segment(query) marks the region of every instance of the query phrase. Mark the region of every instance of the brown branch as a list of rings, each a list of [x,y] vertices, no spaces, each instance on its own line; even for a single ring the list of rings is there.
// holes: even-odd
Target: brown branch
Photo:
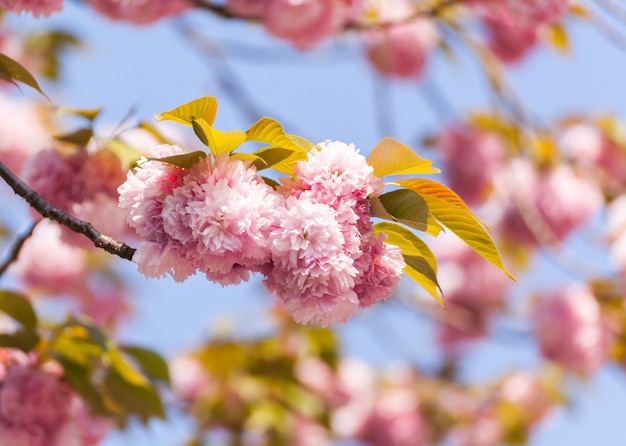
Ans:
[[[85,222],[52,205],[38,193],[32,189],[11,172],[1,161],[0,163],[0,175],[13,190],[18,195],[26,201],[44,217],[55,221],[67,227],[77,233],[84,235],[93,242],[95,246],[120,257],[131,261],[136,250],[129,246],[97,231],[89,222]]]
[[[12,263],[16,261],[22,248],[24,244],[32,235],[35,228],[39,221],[33,222],[25,233],[18,237],[6,260],[0,265],[0,276],[2,276]]]

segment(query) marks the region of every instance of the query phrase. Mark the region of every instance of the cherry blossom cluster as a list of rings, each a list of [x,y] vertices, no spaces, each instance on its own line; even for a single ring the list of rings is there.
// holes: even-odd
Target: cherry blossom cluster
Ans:
[[[2,348],[0,352],[0,444],[7,445],[50,446],[96,446],[113,427],[109,420],[91,415],[84,401],[62,380],[63,370],[58,364],[49,361],[41,362],[35,353],[26,354],[18,350]]]
[[[107,149],[93,152],[80,148],[66,153],[56,149],[42,150],[28,160],[23,170],[23,179],[33,189],[38,192],[51,204],[83,220],[91,223],[101,232],[115,238],[123,238],[126,233],[125,215],[118,208],[117,187],[125,180],[125,172],[119,158]],[[86,238],[69,231],[64,231],[64,235],[69,242],[86,247],[91,245]]]
[[[315,407],[320,406],[326,422],[306,415],[314,412],[289,401],[296,406],[289,413],[294,419],[281,421],[292,425],[285,443],[297,445],[330,444],[335,441],[354,442],[375,446],[416,446],[439,443],[453,446],[474,445],[488,446],[506,443],[509,438],[529,435],[533,427],[549,415],[554,405],[550,387],[540,377],[525,371],[516,371],[483,388],[468,389],[452,383],[420,376],[408,365],[399,363],[380,374],[369,364],[353,358],[342,358],[335,367],[316,356],[297,358],[291,376],[284,380],[292,380],[311,394],[302,404],[315,402]],[[235,421],[249,427],[248,435],[264,438],[264,433],[253,424],[238,418],[238,414],[253,413],[258,400],[247,401],[245,393],[237,392],[236,379],[223,380],[213,374],[194,356],[180,356],[172,362],[171,372],[174,391],[199,419],[205,429],[228,429],[219,422]],[[216,393],[221,400],[229,402],[225,413],[223,404],[214,405]],[[239,370],[226,376],[241,375],[250,371]],[[203,407],[202,411],[194,411],[193,407]]]
[[[488,45],[495,55],[505,62],[514,62],[519,60],[537,43],[540,31],[543,26],[556,23],[566,14],[568,7],[569,0],[471,0],[467,2],[482,18],[488,37]]]
[[[392,295],[405,264],[400,249],[384,242],[384,235],[374,235],[368,196],[382,193],[383,184],[353,145],[327,141],[310,151],[306,160],[298,161],[292,178],[283,180],[283,185],[274,190],[246,163],[227,154],[206,157],[187,169],[155,160],[144,160],[119,188],[119,206],[128,212],[128,224],[135,229],[141,240],[134,258],[140,272],[149,277],[159,277],[168,274],[180,282],[198,270],[210,280],[225,285],[248,280],[250,273],[262,273],[265,277],[264,285],[281,299],[297,322],[326,325],[347,320],[360,310]],[[162,157],[185,153],[179,146],[158,145],[152,151],[152,157]]]

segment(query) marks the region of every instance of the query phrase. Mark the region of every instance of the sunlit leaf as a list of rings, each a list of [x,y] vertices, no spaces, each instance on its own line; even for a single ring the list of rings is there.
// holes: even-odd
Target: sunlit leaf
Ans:
[[[149,160],[158,161],[176,166],[187,169],[191,168],[194,164],[207,156],[206,152],[199,151],[190,152],[161,158],[148,158]]]
[[[555,23],[545,28],[544,33],[545,31],[546,40],[555,48],[559,51],[563,53],[569,52],[570,48],[569,41],[567,33],[565,29],[561,24]]]
[[[46,77],[54,80],[58,80],[62,56],[64,55],[65,50],[71,47],[79,47],[81,42],[75,35],[71,34],[64,30],[44,30],[28,35],[25,44],[28,53],[34,55],[40,64],[39,71]]]
[[[101,112],[103,108],[89,109],[80,109],[69,107],[60,107],[56,109],[57,113],[66,114],[77,116],[84,118],[90,122],[93,122]]]
[[[164,418],[164,409],[160,398],[153,386],[137,386],[127,381],[118,373],[114,370],[110,370],[106,375],[103,382],[103,392],[106,399],[110,399],[117,406],[123,408],[125,413],[138,415],[141,421],[145,424],[150,418],[155,417]]]
[[[101,141],[102,144],[119,159],[124,169],[134,168],[143,155],[143,153],[130,146],[121,140],[119,139],[111,139],[109,140]]]
[[[383,194],[378,198],[384,209],[385,213],[393,217],[393,221],[396,221],[426,233],[433,235],[437,235],[442,229],[438,222],[434,219],[429,209],[429,205],[421,195],[411,190],[405,189],[400,189]],[[377,218],[382,216],[372,213]]]
[[[217,111],[218,104],[216,99],[213,97],[201,97],[168,111],[155,115],[156,120],[170,120],[184,125],[191,126],[194,119],[202,119],[210,125],[214,123]]]
[[[116,348],[108,348],[108,358],[111,366],[119,375],[122,378],[131,385],[141,387],[149,386],[150,384],[149,380],[140,372],[127,362],[121,354]]]
[[[307,152],[314,148],[315,146],[314,144],[304,138],[297,135],[289,134],[286,135],[290,138],[289,139],[297,145],[302,149]]]
[[[437,268],[436,258],[426,243],[409,230],[395,223],[381,222],[374,225],[374,230],[376,234],[383,233],[386,235],[385,242],[400,248],[406,263],[405,273],[429,292],[439,303],[443,305],[442,299],[439,294],[441,290],[436,276]]]
[[[441,199],[461,208],[471,213],[470,209],[462,199],[453,191],[441,183],[429,179],[413,178],[415,179],[397,180],[395,183],[419,193],[419,194],[432,196]],[[479,220],[483,226],[488,227],[483,222]]]
[[[442,224],[453,232],[479,254],[499,268],[511,278],[515,280],[513,276],[507,271],[502,262],[502,259],[494,242],[478,219],[467,209],[432,195],[423,194],[422,197],[427,203],[431,213]]]
[[[302,147],[302,138],[294,139],[285,133],[280,123],[273,119],[265,117],[261,119],[251,126],[246,133],[248,141],[256,141],[266,143],[272,146],[290,150],[306,152],[308,150]]]
[[[82,128],[73,132],[65,134],[59,135],[54,136],[55,139],[61,141],[71,143],[83,147],[87,145],[90,140],[93,136],[93,130],[90,128]]]
[[[161,356],[154,351],[137,346],[123,346],[119,349],[124,353],[131,356],[138,364],[141,368],[142,372],[146,375],[153,378],[162,380],[165,382],[169,382],[169,372],[167,363]]]
[[[92,411],[101,415],[108,415],[110,411],[105,402],[99,390],[91,381],[91,369],[67,360],[66,358],[56,358],[64,369],[63,377],[64,381],[68,383],[88,404]]]
[[[37,318],[30,301],[27,297],[17,293],[5,290],[0,290],[0,311],[11,317],[13,319],[18,322],[26,329],[31,331],[36,329],[38,323]]]
[[[239,130],[224,132],[215,129],[203,119],[192,119],[192,125],[194,132],[203,143],[208,146],[212,153],[216,155],[223,153],[232,151],[246,141],[246,133]]]
[[[390,137],[385,137],[373,149],[368,158],[368,163],[374,168],[374,174],[380,177],[390,175],[423,174],[439,173],[440,170],[432,167],[430,160],[423,159],[413,150],[407,146]]]
[[[263,160],[265,164],[265,168],[270,167],[280,172],[290,174],[293,170],[293,166],[297,161],[307,159],[307,153],[302,151],[296,151],[279,147],[264,147],[254,152],[254,155]]]
[[[16,81],[26,84],[36,90],[48,99],[49,99],[42,90],[36,80],[29,71],[16,61],[5,55],[0,53],[0,78],[11,83],[15,84]]]

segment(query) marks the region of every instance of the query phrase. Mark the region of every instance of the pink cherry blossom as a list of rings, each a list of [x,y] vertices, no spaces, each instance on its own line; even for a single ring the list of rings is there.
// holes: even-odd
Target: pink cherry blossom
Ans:
[[[611,202],[607,208],[607,217],[608,235],[610,239],[610,255],[613,262],[618,268],[620,272],[626,272],[626,195],[622,194]]]
[[[164,229],[169,236],[183,245],[192,263],[212,280],[223,284],[236,283],[248,279],[247,269],[254,272],[270,261],[270,234],[277,226],[278,209],[282,199],[249,167],[241,161],[224,154],[214,160],[210,157],[195,164],[184,178],[182,185],[174,190],[163,202],[162,216]]]
[[[63,8],[63,0],[0,0],[0,9],[4,9],[8,11],[16,13],[27,12],[33,14],[34,17],[44,16],[46,17],[55,12],[61,11]]]
[[[540,298],[534,307],[531,315],[534,332],[543,356],[573,371],[583,375],[589,375],[599,368],[607,357],[607,333],[603,325],[599,304],[588,288],[581,286],[571,285],[552,292]]]
[[[497,396],[500,403],[505,403],[519,412],[522,416],[525,427],[529,428],[546,417],[552,408],[552,404],[549,397],[547,390],[537,378],[529,372],[520,370],[512,373],[506,376],[499,385],[497,391]]]
[[[189,356],[179,356],[170,361],[170,370],[172,387],[176,395],[186,403],[190,404],[206,395],[216,391],[215,385],[210,379],[208,372],[197,359]]]
[[[38,106],[35,102],[16,99],[0,91],[0,133],[4,135],[0,139],[0,161],[4,164],[16,175],[21,176],[22,170],[26,161],[38,152],[51,146],[51,137],[43,119],[43,115]]]
[[[185,0],[169,0],[165,1],[157,0],[89,0],[89,2],[96,11],[112,19],[127,21],[137,25],[147,25],[159,20],[179,14],[192,7],[192,3]]]
[[[351,8],[353,1],[343,0],[269,0],[264,7],[262,14],[262,22],[269,33],[279,38],[287,40],[301,48],[309,48],[316,45],[326,38],[339,31],[344,24],[352,17],[353,13]]]
[[[513,161],[509,166],[501,171],[496,179],[496,185],[508,203],[500,223],[501,229],[504,235],[512,240],[522,243],[535,244],[538,237],[545,239],[540,241],[561,241],[603,206],[604,198],[596,183],[578,173],[568,165],[562,164],[543,172],[537,172],[530,162],[517,159]],[[524,207],[524,218],[520,212],[519,205]],[[533,231],[528,227],[529,222],[533,227]],[[531,209],[532,213],[525,208]]]
[[[30,290],[44,293],[61,294],[73,291],[87,273],[87,261],[84,251],[63,241],[61,227],[56,223],[49,220],[45,220],[40,222],[29,239],[24,243],[16,262],[12,264],[9,270],[11,274],[17,278]]]
[[[240,17],[250,17],[257,18],[261,16],[265,10],[268,3],[271,3],[266,0],[227,0],[226,4],[226,8],[231,12],[236,15]]]
[[[551,24],[560,20],[567,11],[568,4],[569,0],[471,0],[467,2],[480,13],[492,19],[504,22],[512,26],[523,28],[535,27],[541,24]]]
[[[336,219],[336,213],[330,206],[320,203],[315,203],[308,199],[297,199],[293,196],[287,198],[285,208],[280,219],[280,226],[271,233],[272,244],[271,248],[273,267],[264,283],[267,288],[283,300],[287,309],[297,322],[327,325],[338,322],[344,322],[359,310],[359,302],[357,296],[353,289],[354,279],[357,274],[353,259],[343,251],[345,240],[339,223]]]
[[[469,424],[462,424],[454,426],[448,433],[446,437],[446,445],[453,446],[498,446],[502,444],[504,434],[502,422],[493,415],[489,414],[480,414]]]
[[[487,17],[484,22],[487,34],[487,45],[496,56],[502,61],[508,63],[512,63],[520,61],[538,42],[538,30],[535,28],[520,28],[512,25],[508,22],[497,20]]]
[[[362,245],[362,255],[356,259],[355,266],[360,273],[355,279],[354,290],[358,296],[360,308],[365,308],[390,297],[395,290],[402,276],[405,264],[400,248],[383,242],[386,237],[382,234],[371,238]]]
[[[444,171],[447,175],[450,187],[469,205],[474,205],[482,203],[488,195],[492,178],[504,161],[505,149],[503,141],[496,134],[484,132],[465,126],[452,126],[445,130],[437,139],[437,148],[447,166]]]
[[[415,14],[414,4],[405,0],[377,0],[368,3],[370,7],[369,16],[375,16],[377,22],[400,22],[396,25],[369,30],[364,35],[368,58],[375,68],[383,74],[394,75],[403,78],[413,78],[421,74],[425,66],[428,52],[439,43],[439,35],[436,26],[430,19],[420,17],[407,22],[407,18]]]
[[[441,285],[447,309],[440,311],[441,323],[439,330],[438,340],[443,346],[450,347],[459,342],[476,339],[487,334],[489,319],[494,312],[503,306],[510,280],[505,276],[497,272],[494,266],[487,262],[457,237],[453,235],[444,235],[438,237],[435,251],[438,262],[438,280]]]

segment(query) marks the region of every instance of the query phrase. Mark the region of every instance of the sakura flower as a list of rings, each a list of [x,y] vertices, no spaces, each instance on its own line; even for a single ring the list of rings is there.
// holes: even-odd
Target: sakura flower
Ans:
[[[544,172],[536,172],[534,167],[528,162],[516,160],[507,168],[502,170],[496,179],[496,185],[509,204],[500,223],[505,236],[522,243],[535,244],[537,236],[545,236],[546,240],[556,239],[560,241],[566,238],[570,232],[583,223],[603,206],[604,200],[597,184],[576,172],[570,166],[562,164]],[[535,213],[525,211],[523,215],[518,208],[520,205],[530,207]],[[527,226],[530,222],[532,230]]]
[[[446,301],[447,310],[441,312],[442,319],[438,339],[444,346],[451,346],[459,342],[478,338],[487,334],[489,318],[497,309],[503,306],[509,282],[505,275],[495,273],[494,267],[483,259],[456,236],[450,235],[438,238],[438,243],[435,248],[438,260],[438,276]]]
[[[0,141],[0,161],[4,164],[16,175],[21,176],[22,170],[26,161],[40,151],[49,147],[51,142],[51,138],[36,103],[29,101],[16,99],[0,91],[0,133],[2,137]]]
[[[32,236],[24,243],[17,260],[10,268],[10,273],[21,281],[27,288],[41,292],[54,294],[71,292],[87,272],[87,260],[85,254],[80,248],[70,245],[62,240],[62,231],[59,225],[49,220],[42,220],[35,229]]]
[[[535,27],[540,24],[551,24],[556,22],[567,12],[568,0],[470,0],[468,3],[480,13],[492,19],[501,21],[510,25],[522,28]]]
[[[534,331],[543,356],[573,371],[583,375],[588,375],[594,372],[603,362],[607,356],[607,333],[603,325],[599,304],[588,288],[573,285],[552,292],[542,297],[533,308],[531,317]]]
[[[164,230],[174,240],[184,246],[192,263],[214,281],[225,284],[238,282],[248,278],[247,270],[255,270],[268,263],[270,255],[270,234],[277,226],[278,209],[281,201],[278,195],[256,175],[256,171],[240,161],[223,154],[214,160],[209,157],[195,164],[184,177],[183,184],[164,199],[162,213]]]
[[[153,0],[89,0],[89,2],[96,11],[112,19],[127,21],[137,25],[146,25],[171,16],[177,15],[192,7],[191,3],[185,0],[169,0],[165,1]]]
[[[283,214],[280,219],[280,226],[270,234],[272,241],[271,251],[273,263],[273,267],[264,283],[267,288],[277,294],[283,301],[287,309],[298,323],[317,323],[325,326],[337,322],[344,322],[358,311],[359,307],[358,297],[352,288],[357,271],[352,258],[344,252],[344,238],[334,210],[328,205],[313,202],[309,199],[298,199],[288,196]]]
[[[528,429],[541,420],[548,414],[552,406],[548,393],[540,381],[530,373],[525,371],[517,371],[510,374],[504,378],[498,387],[497,393],[500,404],[506,404],[509,410],[517,411],[524,425],[523,428]]]
[[[353,2],[346,0],[269,0],[264,8],[262,18],[265,27],[269,33],[277,37],[290,41],[296,46],[302,48],[311,48],[326,38],[337,32],[351,18],[352,12],[348,6]]]
[[[505,148],[501,139],[494,134],[480,131],[466,126],[455,126],[447,129],[437,138],[437,147],[446,164],[446,172],[449,180],[450,186],[468,205],[480,204],[485,200],[494,175],[502,165],[505,153]]]
[[[538,30],[535,28],[520,28],[512,25],[508,22],[496,20],[488,17],[484,22],[487,34],[487,45],[496,56],[502,61],[508,63],[512,63],[520,61],[537,43],[538,39]]]
[[[241,17],[260,17],[263,13],[266,7],[269,2],[265,0],[227,0],[226,4],[226,8],[231,12]]]
[[[413,4],[405,0],[378,0],[369,2],[369,16],[375,16],[378,22],[400,22],[397,24],[378,29],[369,30],[365,34],[365,40],[368,58],[375,68],[384,74],[397,76],[403,78],[413,78],[421,74],[425,66],[427,54],[439,42],[439,36],[437,28],[431,20],[426,18],[417,18],[408,22],[405,20],[415,13]]]
[[[16,13],[27,12],[33,14],[34,17],[42,16],[46,17],[55,12],[61,11],[63,8],[63,0],[0,0],[0,9],[4,9],[8,11]]]

